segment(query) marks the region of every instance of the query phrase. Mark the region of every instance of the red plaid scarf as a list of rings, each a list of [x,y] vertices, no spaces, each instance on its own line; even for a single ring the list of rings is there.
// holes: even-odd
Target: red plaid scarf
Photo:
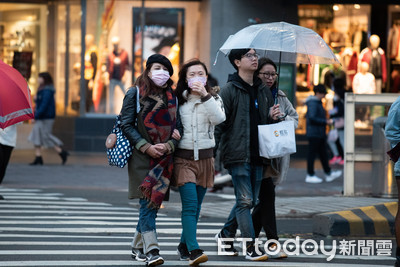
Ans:
[[[173,94],[171,89],[168,89],[165,93],[167,99],[167,103],[165,103],[163,95],[150,95],[139,101],[143,104],[142,118],[148,134],[153,144],[166,143],[170,138],[176,126],[176,98]],[[157,159],[151,158],[150,163],[150,170],[145,178],[139,188],[146,199],[150,200],[150,207],[159,208],[169,187],[173,166],[173,154],[165,155]]]

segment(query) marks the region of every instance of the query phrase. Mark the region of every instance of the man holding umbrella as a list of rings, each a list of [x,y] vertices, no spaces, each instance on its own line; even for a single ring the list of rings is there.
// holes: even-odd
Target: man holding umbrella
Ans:
[[[255,245],[255,234],[252,221],[251,210],[257,199],[262,179],[263,161],[259,155],[258,132],[258,125],[276,122],[281,114],[278,105],[274,105],[271,92],[254,73],[258,66],[258,55],[255,50],[249,49],[232,49],[229,54],[229,60],[237,72],[229,76],[227,84],[221,88],[220,95],[223,101],[227,120],[217,126],[215,131],[216,149],[221,145],[221,155],[224,166],[229,170],[234,187],[236,202],[222,230],[216,236],[225,247],[224,251],[232,255],[238,255],[238,251],[233,246],[233,242],[224,242],[223,238],[234,238],[238,227],[241,232],[242,238],[247,238],[252,241],[246,242],[246,259],[254,261],[268,260],[268,256]]]

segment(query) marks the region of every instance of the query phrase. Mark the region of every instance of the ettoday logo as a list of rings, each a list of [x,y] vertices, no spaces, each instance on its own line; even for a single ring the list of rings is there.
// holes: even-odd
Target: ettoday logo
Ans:
[[[337,246],[337,241],[333,240],[331,245],[325,246],[324,239],[319,242],[312,239],[306,239],[300,242],[300,237],[296,236],[296,239],[288,239],[281,245],[279,241],[271,239],[263,243],[260,239],[255,239],[255,250],[260,256],[262,253],[259,249],[261,246],[268,255],[277,255],[281,250],[289,256],[299,256],[301,253],[309,256],[314,255],[318,255],[319,251],[327,257],[326,261],[331,261],[337,254],[345,256],[352,256],[356,255],[361,256],[369,256],[373,255],[382,256],[391,256],[392,251],[392,240],[346,240],[344,239],[339,241],[339,246]],[[218,238],[218,255],[229,255],[233,254],[224,250],[231,247],[225,242],[232,242],[236,241],[242,243],[242,251],[243,255],[246,255],[246,243],[253,240],[249,238]],[[272,244],[276,245],[273,250],[270,249]],[[330,250],[326,249],[327,246]]]

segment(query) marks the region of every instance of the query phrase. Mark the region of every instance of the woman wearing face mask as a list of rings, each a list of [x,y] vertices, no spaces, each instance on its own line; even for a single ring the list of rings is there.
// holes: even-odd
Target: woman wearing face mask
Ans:
[[[213,92],[207,82],[207,77],[208,73],[205,64],[195,59],[184,64],[179,73],[179,80],[177,85],[176,92],[179,102],[179,114],[184,128],[182,138],[174,155],[174,175],[175,183],[179,188],[182,205],[182,231],[180,244],[178,246],[178,253],[181,260],[189,260],[189,265],[197,265],[208,260],[208,258],[199,247],[196,237],[197,223],[199,216],[202,202],[206,192],[207,188],[212,188],[214,180],[214,165],[213,150],[215,146],[214,133],[214,127],[225,120],[225,113],[223,109],[222,101],[215,91]]]
[[[125,95],[121,112],[121,127],[124,134],[129,140],[134,148],[133,154],[128,163],[129,185],[129,199],[140,198],[139,218],[132,244],[132,257],[140,261],[146,261],[148,266],[161,265],[165,261],[159,254],[160,249],[157,240],[155,220],[158,210],[168,191],[173,167],[173,153],[180,137],[176,129],[180,129],[180,122],[177,113],[177,100],[171,88],[172,82],[170,78],[174,71],[170,62],[164,55],[154,54],[147,59],[145,71],[137,78],[136,87],[131,87]],[[139,94],[140,110],[137,106],[137,94]]]
[[[256,237],[258,237],[262,227],[263,228],[268,239],[278,240],[275,212],[275,186],[285,179],[289,167],[290,155],[287,155],[279,159],[271,161],[271,167],[279,172],[279,175],[273,175],[270,168],[264,168],[264,172],[259,194],[259,201],[252,213],[253,223]],[[276,87],[276,80],[278,76],[276,64],[268,58],[260,58],[259,61],[258,68],[255,74],[269,87],[274,98],[274,102],[279,104],[281,112],[286,115],[281,118],[281,120],[293,120],[296,128],[297,127],[298,121],[298,114],[291,103],[283,92]],[[268,258],[286,258],[287,256],[283,251],[279,251],[276,255],[269,254]],[[276,244],[272,242],[270,247],[270,251],[274,251]]]

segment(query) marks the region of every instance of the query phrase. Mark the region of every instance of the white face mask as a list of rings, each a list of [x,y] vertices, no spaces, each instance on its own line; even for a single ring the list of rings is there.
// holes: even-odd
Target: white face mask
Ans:
[[[194,82],[199,82],[203,84],[203,86],[205,86],[207,81],[207,77],[197,76],[195,77],[190,78],[186,81],[188,82],[188,87],[191,88],[192,88]]]
[[[159,70],[153,70],[151,71],[152,75],[151,79],[156,85],[161,87],[167,82],[170,77],[169,72],[161,69]]]

